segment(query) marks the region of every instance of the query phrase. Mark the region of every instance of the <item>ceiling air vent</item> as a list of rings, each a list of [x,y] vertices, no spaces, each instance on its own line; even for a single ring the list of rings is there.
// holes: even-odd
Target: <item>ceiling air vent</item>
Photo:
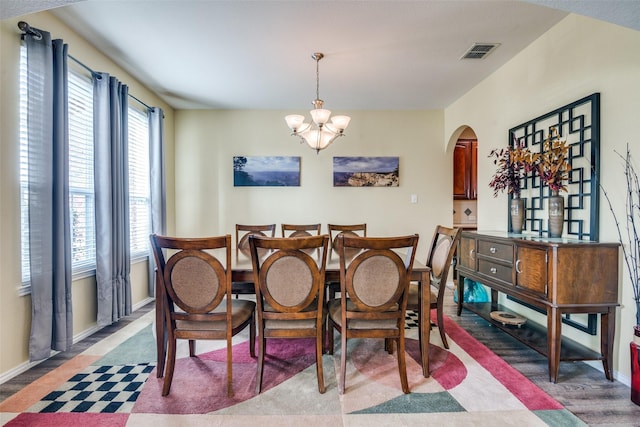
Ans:
[[[497,43],[476,43],[459,59],[482,59],[494,50],[501,44]]]

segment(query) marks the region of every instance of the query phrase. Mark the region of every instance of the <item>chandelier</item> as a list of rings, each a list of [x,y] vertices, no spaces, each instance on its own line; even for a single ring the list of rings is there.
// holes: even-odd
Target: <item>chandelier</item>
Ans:
[[[301,138],[301,143],[305,142],[318,153],[321,150],[326,148],[337,138],[344,135],[344,131],[347,127],[351,119],[349,116],[340,115],[332,117],[330,123],[328,122],[332,111],[323,109],[324,101],[319,98],[319,61],[324,57],[323,53],[316,52],[310,56],[316,61],[316,98],[311,104],[315,107],[310,112],[313,123],[315,127],[310,123],[304,121],[304,115],[286,115],[285,120],[292,132],[292,136],[297,136]]]

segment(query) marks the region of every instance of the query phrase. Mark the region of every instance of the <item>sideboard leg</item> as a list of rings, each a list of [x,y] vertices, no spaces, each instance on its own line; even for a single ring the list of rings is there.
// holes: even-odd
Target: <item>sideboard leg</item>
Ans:
[[[458,277],[457,290],[456,288],[458,298],[457,305],[457,316],[461,316],[463,302],[464,292],[464,276],[460,275],[460,273],[458,273]]]
[[[491,310],[496,312],[499,308],[499,293],[496,289],[491,289],[490,295],[491,301]]]
[[[548,362],[550,383],[556,383],[558,374],[561,350],[561,339],[562,335],[561,328],[561,312],[559,309],[552,307],[548,307],[547,311],[548,333]]]
[[[601,353],[603,357],[603,368],[607,379],[611,381],[614,380],[611,369],[610,363],[613,359],[613,343],[615,335],[615,307],[610,307],[609,311],[601,314]]]

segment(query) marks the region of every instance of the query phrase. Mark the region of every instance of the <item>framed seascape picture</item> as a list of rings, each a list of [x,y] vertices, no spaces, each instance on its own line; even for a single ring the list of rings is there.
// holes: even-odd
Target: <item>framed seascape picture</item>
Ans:
[[[247,186],[300,186],[300,157],[274,156],[234,156],[233,160],[234,182],[234,187]]]
[[[333,157],[333,183],[334,187],[399,187],[399,157]]]

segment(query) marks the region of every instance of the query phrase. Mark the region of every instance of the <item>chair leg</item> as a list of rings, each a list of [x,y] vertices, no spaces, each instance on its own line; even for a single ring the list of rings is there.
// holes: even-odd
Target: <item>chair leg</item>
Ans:
[[[446,337],[444,327],[443,311],[441,307],[438,307],[436,311],[437,315],[437,325],[440,333],[441,339],[445,348],[445,349],[449,349],[449,346]]]
[[[385,338],[385,349],[388,353],[389,354],[393,354],[393,340],[389,338]]]
[[[346,360],[347,348],[346,329],[341,335],[341,366],[339,384],[339,394],[344,394],[345,389],[346,369]]]
[[[324,350],[324,328],[321,328],[316,337],[316,365],[318,385],[318,389],[321,394],[325,392],[325,388],[323,370],[323,359],[322,361]]]
[[[419,308],[415,310],[417,313],[418,317],[417,321],[418,325],[418,344],[420,349],[422,349],[422,314],[420,309]]]
[[[232,354],[233,348],[232,341],[232,337],[228,335],[227,340],[227,393],[229,398],[233,397],[232,374]]]
[[[328,319],[327,341],[327,350],[328,354],[333,355],[334,353],[334,327],[330,319]]]
[[[162,396],[167,396],[170,390],[175,366],[176,352],[176,341],[174,337],[170,337],[168,344],[168,352],[165,371],[164,376],[164,382],[162,392]]]
[[[249,338],[250,346],[250,355],[253,359],[254,358],[256,357],[255,352],[256,330],[256,328],[255,315],[252,315],[251,318],[250,322],[251,322],[249,331],[250,333],[250,340]]]
[[[189,353],[190,357],[195,357],[196,353],[196,349],[195,340],[189,340]]]
[[[265,351],[266,341],[264,335],[264,328],[260,327],[260,335],[258,338],[258,359],[257,363],[256,386],[255,391],[258,395],[261,391],[262,381],[263,375],[263,371]]]
[[[405,345],[404,336],[401,331],[401,336],[397,338],[398,354],[397,356],[398,360],[398,365],[401,383],[402,389],[405,394],[410,393],[408,383],[406,367],[405,350]]]
[[[163,303],[158,300],[162,298],[162,294],[159,287],[160,285],[156,284],[156,319],[155,323],[156,337],[156,350],[157,356],[156,375],[157,379],[163,377],[165,365],[167,341],[167,330],[168,326],[165,321],[163,307]]]

